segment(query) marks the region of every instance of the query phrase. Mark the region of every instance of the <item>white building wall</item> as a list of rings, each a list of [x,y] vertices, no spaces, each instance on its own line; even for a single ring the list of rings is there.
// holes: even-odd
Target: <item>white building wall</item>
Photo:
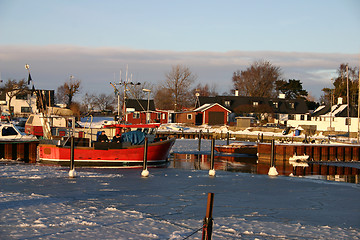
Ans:
[[[297,127],[301,125],[316,125],[318,131],[328,131],[328,130],[330,126],[330,119],[329,117],[325,117],[321,116],[323,117],[312,118],[312,120],[310,121],[293,120],[289,120],[288,119],[287,124],[292,127]],[[348,125],[346,125],[346,117],[333,117],[331,122],[331,126],[333,130],[334,131],[348,132]],[[358,118],[350,118],[350,132],[358,132]]]
[[[31,94],[28,94],[28,98],[27,100],[21,99],[16,99],[16,97],[13,97],[11,101],[11,107],[14,107],[14,114],[25,114],[27,113],[22,113],[21,110],[22,107],[31,107],[31,112],[35,113],[37,111],[36,102],[36,97],[35,95],[31,96]],[[1,106],[1,110],[4,111],[9,112],[8,105],[9,98],[6,94],[6,104],[5,104]]]

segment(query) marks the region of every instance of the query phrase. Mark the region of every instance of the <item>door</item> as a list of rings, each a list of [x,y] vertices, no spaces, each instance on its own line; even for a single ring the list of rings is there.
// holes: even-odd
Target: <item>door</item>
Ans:
[[[211,125],[224,125],[224,112],[209,112],[208,117],[209,115],[208,124]]]

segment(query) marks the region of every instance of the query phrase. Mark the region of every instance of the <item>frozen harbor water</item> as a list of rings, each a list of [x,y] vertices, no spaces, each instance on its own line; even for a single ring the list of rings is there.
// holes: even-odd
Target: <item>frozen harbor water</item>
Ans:
[[[167,168],[150,169],[150,175],[147,179],[140,176],[141,170],[77,168],[78,178],[68,178],[68,169],[60,167],[2,162],[0,166],[0,239],[183,239],[201,228],[206,208],[207,192],[215,193],[213,214],[214,220],[213,239],[360,239],[360,188],[359,184],[328,181],[317,179],[281,176],[275,177],[237,172],[217,171],[216,177],[208,177],[208,170],[194,170]],[[172,150],[178,152],[184,151],[189,152],[196,151],[198,145],[193,140],[179,140]],[[188,239],[201,239],[201,230],[193,235]],[[201,149],[207,149],[209,142],[204,141]]]

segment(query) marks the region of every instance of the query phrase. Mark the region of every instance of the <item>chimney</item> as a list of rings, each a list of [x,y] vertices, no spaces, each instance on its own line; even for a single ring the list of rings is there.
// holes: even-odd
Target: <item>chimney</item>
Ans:
[[[239,96],[239,92],[237,88],[235,91],[235,96]]]
[[[339,97],[337,103],[339,105],[343,104],[343,98],[341,97]]]

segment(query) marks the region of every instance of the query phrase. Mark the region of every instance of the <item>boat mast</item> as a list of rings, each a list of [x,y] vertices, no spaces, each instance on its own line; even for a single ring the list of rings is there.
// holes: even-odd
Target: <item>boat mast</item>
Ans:
[[[122,80],[121,75],[121,70],[120,73],[120,79],[119,83],[110,83],[114,88],[116,93],[118,94],[118,115],[120,118],[120,92],[118,88],[117,89],[118,84],[120,86],[124,85],[123,94],[123,105],[122,114],[123,120],[121,121],[125,122],[127,121],[126,116],[126,107],[127,91],[131,89],[128,89],[128,85],[140,85],[140,83],[139,82],[135,84],[132,81],[132,73],[130,76],[130,80],[129,82],[128,75],[128,66],[126,66],[126,73],[125,80]],[[121,122],[119,117],[119,123]]]
[[[36,91],[35,92],[38,101],[39,99],[40,103],[40,109],[39,109],[42,116],[41,115],[40,120],[42,124],[43,130],[43,134],[46,139],[53,139],[52,133],[51,132],[50,121],[47,115],[46,104],[45,106],[44,100],[44,96],[40,90]],[[25,66],[25,69],[27,69],[29,76],[28,80],[28,84],[32,81],[30,73],[30,67],[27,63]],[[32,83],[33,87],[35,90],[34,83]],[[50,106],[50,101],[49,104]]]

